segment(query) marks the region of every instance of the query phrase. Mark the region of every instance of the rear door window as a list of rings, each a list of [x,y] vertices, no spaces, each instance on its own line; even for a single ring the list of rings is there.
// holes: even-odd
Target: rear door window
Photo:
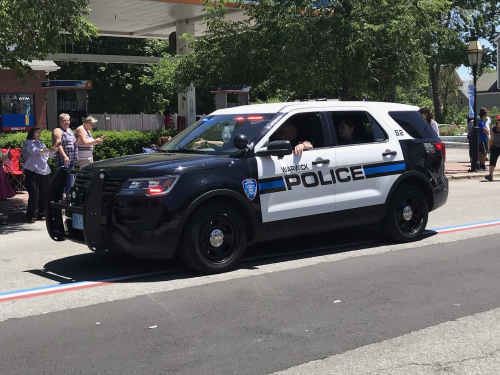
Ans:
[[[428,138],[435,138],[436,136],[434,131],[418,111],[390,111],[389,114],[395,122],[396,122],[400,125],[402,129],[412,137],[417,139]]]
[[[332,132],[336,138],[336,145],[350,145],[367,143],[382,142],[387,141],[387,136],[386,134],[378,122],[366,111],[333,111],[329,113],[331,117],[333,127]]]

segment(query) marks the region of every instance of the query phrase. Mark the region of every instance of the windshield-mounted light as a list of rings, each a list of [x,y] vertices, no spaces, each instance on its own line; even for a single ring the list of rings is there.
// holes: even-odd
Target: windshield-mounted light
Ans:
[[[160,176],[162,177],[142,178],[133,178],[127,179],[120,190],[119,194],[124,195],[146,195],[150,196],[153,195],[165,195],[170,192],[173,188],[176,182],[180,176]]]
[[[249,121],[259,121],[264,119],[264,116],[260,115],[256,115],[252,116],[248,116],[247,119]]]

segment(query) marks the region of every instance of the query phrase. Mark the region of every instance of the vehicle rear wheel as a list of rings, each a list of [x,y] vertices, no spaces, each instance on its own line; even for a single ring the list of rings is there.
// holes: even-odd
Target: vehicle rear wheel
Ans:
[[[235,208],[228,204],[223,202],[212,202],[202,206],[194,212],[185,224],[180,250],[180,256],[184,263],[189,267],[204,273],[211,274],[225,272],[233,269],[241,257],[246,246],[246,242],[245,223],[241,216]]]
[[[422,191],[414,185],[408,184],[403,184],[398,187],[391,199],[382,223],[383,228],[389,237],[397,242],[409,242],[418,239],[422,234],[425,229],[428,219],[428,206],[424,195]]]

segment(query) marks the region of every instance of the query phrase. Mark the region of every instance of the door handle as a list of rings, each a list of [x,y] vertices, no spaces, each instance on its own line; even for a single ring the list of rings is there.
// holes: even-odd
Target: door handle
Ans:
[[[382,153],[382,156],[392,156],[397,154],[397,151],[393,151],[387,150],[387,151]]]
[[[321,160],[313,161],[312,164],[314,165],[325,164],[329,164],[330,162],[330,160],[328,159],[323,159],[325,160]]]

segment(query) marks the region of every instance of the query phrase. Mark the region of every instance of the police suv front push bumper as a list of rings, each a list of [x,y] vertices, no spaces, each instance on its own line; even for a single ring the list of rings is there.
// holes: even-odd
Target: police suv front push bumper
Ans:
[[[174,256],[180,236],[177,225],[178,221],[174,219],[175,215],[161,200],[138,196],[121,196],[119,193],[126,178],[113,177],[104,169],[97,171],[75,171],[62,167],[55,174],[51,184],[46,209],[46,223],[48,232],[51,238],[56,241],[63,241],[67,239],[74,242],[85,244],[93,251],[108,251],[130,254],[137,258],[150,259],[170,258]],[[75,183],[69,191],[65,200],[61,199],[68,175],[76,175]]]
[[[70,203],[62,200],[63,190],[68,176],[77,172],[63,167],[58,169],[51,183],[46,210],[46,222],[47,230],[51,238],[56,241],[62,241],[67,239],[86,244],[93,251],[104,251],[106,248],[101,222],[102,193],[106,183],[107,175],[106,170],[101,170],[94,174],[87,189],[83,192],[75,191],[74,203]],[[73,228],[73,225],[68,225],[72,220],[74,214],[78,214],[83,215],[83,230]]]

